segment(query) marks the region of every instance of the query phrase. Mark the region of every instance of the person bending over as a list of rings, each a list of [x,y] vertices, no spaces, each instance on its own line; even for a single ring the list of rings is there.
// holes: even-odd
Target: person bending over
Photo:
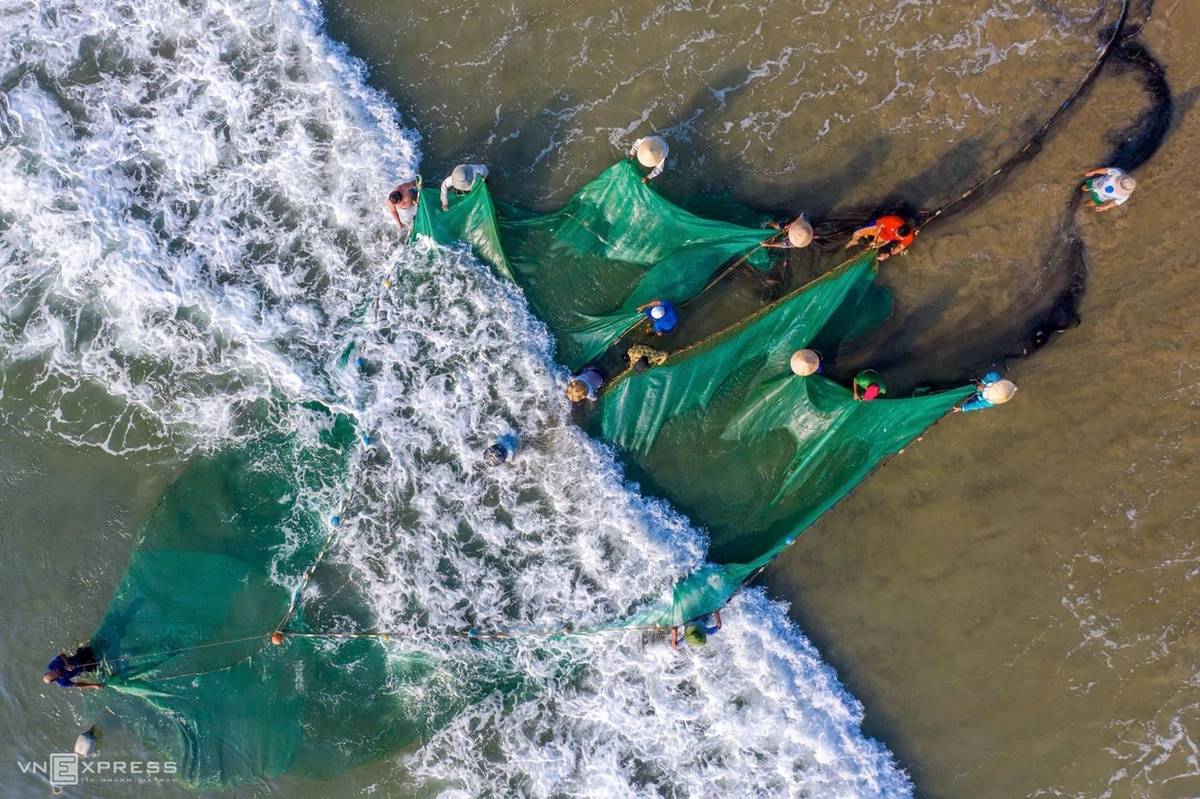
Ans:
[[[448,191],[452,188],[459,193],[467,193],[473,188],[477,181],[486,181],[489,173],[486,165],[478,164],[460,164],[453,169],[451,173],[441,184],[440,195],[443,212],[449,210]]]
[[[73,655],[68,655],[64,652],[55,657],[48,665],[42,681],[47,684],[55,683],[62,687],[89,688],[98,689],[103,686],[98,683],[83,681],[75,681],[75,678],[84,674],[94,672],[99,664],[90,645],[79,646]]]

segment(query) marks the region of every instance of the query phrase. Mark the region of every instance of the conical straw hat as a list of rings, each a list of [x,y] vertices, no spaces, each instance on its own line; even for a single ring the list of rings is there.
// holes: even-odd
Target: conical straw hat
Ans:
[[[1010,380],[1003,379],[987,385],[981,391],[983,398],[994,405],[1002,404],[1010,400],[1018,388]]]
[[[571,380],[567,386],[566,393],[568,400],[572,402],[580,402],[587,396],[587,385],[579,380]]]
[[[820,359],[815,351],[807,349],[802,349],[793,353],[790,361],[791,371],[798,376],[808,376],[816,373],[820,365]]]
[[[1136,188],[1137,182],[1132,176],[1126,175],[1122,175],[1117,181],[1119,187],[1126,193],[1131,193]]]
[[[476,171],[471,165],[460,164],[453,169],[451,176],[451,184],[455,190],[466,192],[470,190],[476,177]]]
[[[803,217],[798,217],[787,225],[787,237],[792,246],[798,248],[803,248],[808,246],[813,240],[813,230],[811,224]]]
[[[650,136],[641,140],[637,147],[637,157],[640,164],[646,167],[652,168],[658,166],[667,156],[667,143],[659,136]]]

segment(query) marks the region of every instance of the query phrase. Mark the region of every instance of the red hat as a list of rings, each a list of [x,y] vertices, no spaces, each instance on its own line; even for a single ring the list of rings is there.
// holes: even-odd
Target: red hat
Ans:
[[[880,393],[880,388],[878,384],[872,383],[864,391],[862,399],[865,401],[871,401],[878,397]]]

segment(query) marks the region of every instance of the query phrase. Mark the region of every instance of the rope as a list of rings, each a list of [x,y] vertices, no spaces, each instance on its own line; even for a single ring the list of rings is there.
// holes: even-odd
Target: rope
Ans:
[[[487,640],[540,639],[587,637],[609,633],[624,633],[632,631],[651,632],[663,632],[671,628],[658,625],[631,625],[631,626],[578,629],[567,627],[552,630],[466,631],[454,631],[432,634],[421,634],[408,631],[378,631],[356,632],[335,631],[309,632],[283,630],[283,636],[288,637],[323,639],[380,639],[386,641],[393,639],[408,638],[420,640],[435,640],[454,641]]]
[[[727,334],[740,326],[750,323],[782,303],[791,299],[799,293],[807,290],[821,282],[832,279],[837,273],[862,256],[860,252],[834,267],[824,274],[793,290],[782,297],[762,307],[753,313],[678,350],[668,353],[668,362],[663,368],[673,359],[677,361],[679,357],[687,357],[691,351]],[[601,394],[606,394],[620,381],[628,377],[632,371],[631,365],[615,375],[601,389]],[[748,257],[753,250],[744,257]]]
[[[1120,37],[1128,19],[1128,0],[1121,0],[1121,10],[1114,28],[1114,32],[1103,48],[1097,60],[1065,102],[1057,108],[1041,127],[1021,149],[1011,156],[996,169],[958,197],[939,208],[915,225],[914,231],[918,232],[929,223],[943,215],[947,211],[968,198],[992,180],[1025,160],[1026,154],[1035,147],[1040,145],[1054,124],[1092,83],[1107,59],[1113,47]]]
[[[160,682],[204,675],[234,668],[266,650],[277,633],[283,640],[289,637],[300,638],[338,640],[371,639],[386,642],[396,639],[407,638],[425,641],[444,641],[453,642],[483,640],[495,641],[525,639],[581,638],[610,633],[645,632],[667,632],[671,627],[658,625],[632,625],[625,627],[609,627],[586,629],[574,629],[567,627],[552,630],[468,631],[452,631],[430,634],[423,634],[406,631],[376,631],[358,632],[336,631],[309,632],[288,630],[278,627],[270,634],[263,634],[208,643],[117,659],[115,662],[127,662],[134,659],[155,657],[256,640],[263,641],[262,645],[249,654],[233,663],[206,670],[148,678],[139,678],[140,682]],[[102,660],[86,665],[109,665],[112,661]]]

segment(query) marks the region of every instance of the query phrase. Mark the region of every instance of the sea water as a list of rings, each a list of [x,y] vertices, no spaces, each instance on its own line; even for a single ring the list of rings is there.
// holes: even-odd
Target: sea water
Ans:
[[[123,506],[152,503],[134,470],[159,489],[186,460],[274,428],[312,435],[288,406],[314,399],[357,416],[365,436],[331,558],[352,573],[380,627],[435,637],[451,629],[542,630],[610,621],[660,593],[702,561],[705,534],[662,502],[645,499],[623,477],[612,452],[571,425],[548,335],[513,289],[464,252],[403,248],[381,202],[396,179],[420,171],[419,135],[404,126],[390,100],[365,84],[362,65],[325,35],[315,3],[146,2],[99,4],[10,3],[0,14],[0,110],[0,390],[13,516],[30,504],[29,492],[60,482],[53,504],[91,532],[22,526],[7,566],[23,621],[5,652],[5,691],[21,709],[6,721],[6,753],[32,760],[58,744],[47,732],[95,722],[72,717],[73,696],[43,691],[37,675],[58,641],[87,634],[118,577],[139,519]],[[661,636],[597,635],[555,645],[573,668],[546,667],[529,644],[514,641],[511,654],[534,689],[514,702],[499,695],[470,708],[422,746],[372,768],[371,787],[386,794],[500,795],[907,795],[911,784],[884,747],[860,733],[861,708],[777,604],[754,588],[735,599],[712,646],[673,652]],[[83,592],[101,604],[40,602],[33,582],[47,534],[64,556],[48,568],[43,589],[67,598]],[[521,442],[509,466],[485,471],[480,451],[503,435]],[[4,764],[6,795],[41,795],[45,783]],[[95,493],[124,492],[126,500],[95,502],[83,487],[124,471]],[[326,796],[365,788],[352,776],[315,790]],[[128,785],[92,785],[88,795],[128,795]]]

